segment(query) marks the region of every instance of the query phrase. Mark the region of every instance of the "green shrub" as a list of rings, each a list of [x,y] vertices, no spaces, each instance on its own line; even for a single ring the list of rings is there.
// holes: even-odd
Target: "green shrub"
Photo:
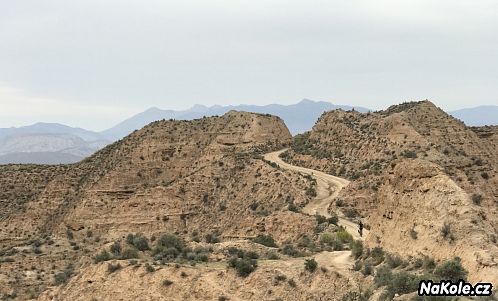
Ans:
[[[305,268],[305,270],[310,272],[313,273],[316,269],[318,265],[318,264],[314,258],[310,258],[312,259],[306,259],[304,264]]]
[[[409,150],[405,150],[400,154],[403,156],[407,158],[417,158],[417,156],[416,152]]]
[[[356,260],[353,266],[353,270],[356,271],[360,271],[362,269],[363,265],[362,261],[360,260]]]
[[[70,264],[62,271],[54,275],[54,280],[56,285],[66,284],[74,273],[74,267]]]
[[[206,262],[210,259],[209,258],[206,254],[202,253],[201,254],[197,254],[194,259],[195,261],[202,262]]]
[[[143,234],[139,233],[140,234],[128,234],[127,239],[127,243],[135,247],[137,250],[142,251],[150,250],[149,243],[148,245],[148,240]]]
[[[413,263],[413,268],[418,269],[422,267],[423,265],[423,260],[420,258],[416,258]]]
[[[205,236],[205,241],[208,243],[219,243],[220,241],[220,240],[217,234],[215,233],[210,233]]]
[[[343,249],[343,244],[340,240],[336,238],[336,236],[330,233],[324,233],[320,236],[320,240],[321,244],[332,247],[334,251],[339,251]]]
[[[455,240],[451,230],[451,225],[445,222],[443,225],[443,227],[441,229],[441,235],[442,235],[444,239],[449,239],[451,241]]]
[[[358,240],[351,242],[351,248],[352,256],[356,259],[360,258],[362,256],[363,252],[363,245],[362,241]]]
[[[320,243],[321,243],[325,245],[331,245],[332,243],[335,239],[334,235],[331,233],[322,233],[320,237]]]
[[[285,281],[287,279],[286,275],[282,274],[278,273],[280,274],[275,275],[275,278],[274,279],[278,282]]]
[[[387,266],[383,265],[378,268],[377,267],[376,273],[374,278],[374,282],[377,287],[384,286],[385,286],[391,283],[393,276],[391,269]]]
[[[343,243],[349,243],[353,241],[353,238],[351,234],[347,232],[344,228],[341,228],[336,234],[337,237],[339,241],[340,241]]]
[[[117,271],[118,269],[119,271],[122,267],[119,263],[115,264],[110,263],[109,265],[108,263],[107,269],[109,273],[113,273]]]
[[[296,282],[292,279],[290,279],[287,281],[290,287],[295,288],[297,286]]]
[[[66,233],[68,240],[72,240],[74,239],[74,235],[71,229],[67,229],[66,232]]]
[[[163,286],[165,286],[167,287],[173,284],[173,281],[166,279],[162,282]]]
[[[178,250],[180,253],[185,247],[185,243],[182,238],[181,238],[174,234],[162,234],[156,242],[156,246],[162,247],[165,248],[174,248]]]
[[[357,217],[359,215],[358,211],[354,208],[348,208],[346,209],[345,209],[344,213],[346,217],[351,219]]]
[[[424,256],[423,261],[423,266],[425,270],[431,272],[435,269],[436,265],[434,259],[428,256]]]
[[[317,223],[320,224],[327,222],[327,218],[324,216],[317,214],[316,213],[315,218]]]
[[[373,272],[373,268],[371,260],[366,260],[364,263],[362,273],[366,276],[371,275]]]
[[[297,212],[296,213],[300,211],[299,207],[297,207],[294,203],[290,203],[288,206],[288,210],[293,212]]]
[[[267,235],[261,234],[255,238],[254,237],[253,242],[269,247],[277,247],[277,245],[274,239],[271,235]]]
[[[246,277],[250,274],[256,269],[257,265],[257,260],[246,257],[242,258],[233,257],[229,260],[228,264],[230,268],[234,268],[239,276],[242,277]]]
[[[137,250],[133,248],[125,248],[121,253],[121,259],[132,259],[140,257],[138,255],[138,254]]]
[[[472,198],[473,203],[476,205],[481,205],[482,199],[482,195],[473,193],[471,198]]]
[[[396,255],[392,254],[387,254],[386,259],[386,263],[389,267],[393,269],[399,266],[401,266],[405,265],[405,263],[402,258]]]
[[[382,248],[380,247],[374,247],[370,252],[370,256],[373,260],[372,264],[376,265],[380,264],[384,259],[384,252]]]
[[[410,237],[415,240],[418,238],[418,234],[413,227],[410,231]]]
[[[114,242],[111,246],[110,249],[111,253],[113,253],[115,255],[120,255],[122,250],[121,245],[119,241],[116,241],[118,242]]]
[[[273,252],[268,252],[266,255],[267,259],[272,260],[276,260],[280,259],[280,257],[277,253]]]
[[[312,184],[311,186],[307,188],[305,192],[307,196],[313,197],[313,198],[317,196],[317,194],[315,186]]]
[[[247,251],[246,253],[245,251],[242,257],[250,258],[251,259],[258,259],[259,257],[258,253],[257,253],[253,251]]]
[[[199,234],[198,231],[193,231],[191,235],[191,237],[192,241],[196,242],[200,242]]]
[[[439,266],[435,269],[434,274],[444,280],[450,280],[455,282],[461,279],[465,281],[468,273],[465,269],[461,264],[461,260],[458,256],[453,259],[445,262]]]
[[[314,248],[314,243],[307,235],[303,235],[299,240],[297,244],[298,247],[307,248]]]
[[[285,244],[282,249],[282,253],[285,255],[286,255],[294,257],[298,257],[302,254],[291,244]]]
[[[112,259],[112,255],[106,250],[102,250],[101,253],[100,253],[94,257],[95,264],[96,263],[97,263],[110,260]]]
[[[337,225],[339,220],[338,216],[337,215],[333,213],[327,220],[328,223],[331,224]]]
[[[145,266],[145,270],[150,273],[155,272],[155,268],[148,263],[146,263]]]
[[[162,234],[156,241],[155,247],[153,248],[152,253],[156,259],[160,260],[171,261],[173,260],[185,251],[185,243],[183,239],[174,234]]]
[[[398,272],[400,273],[393,274],[391,281],[388,285],[387,290],[391,298],[396,294],[401,294],[399,295],[410,293],[416,291],[418,287],[420,281],[418,277],[405,271]]]

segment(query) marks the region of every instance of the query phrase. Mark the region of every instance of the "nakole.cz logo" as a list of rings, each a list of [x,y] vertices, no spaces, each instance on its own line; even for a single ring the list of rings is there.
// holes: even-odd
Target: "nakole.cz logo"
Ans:
[[[430,280],[422,280],[419,284],[418,295],[421,296],[491,296],[492,292],[492,283],[477,283],[474,287],[472,284],[465,282],[462,279],[455,283],[447,280],[443,280],[439,282],[434,282]]]

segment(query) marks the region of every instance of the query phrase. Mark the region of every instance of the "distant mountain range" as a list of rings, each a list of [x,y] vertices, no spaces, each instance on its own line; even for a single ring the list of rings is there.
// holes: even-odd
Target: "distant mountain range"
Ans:
[[[463,121],[466,125],[471,126],[496,125],[498,125],[498,106],[477,106],[479,107],[461,109],[449,112],[450,115]]]
[[[98,133],[54,123],[35,123],[37,124],[16,128],[0,128],[0,164],[15,163],[24,163],[47,164],[70,163],[77,162],[93,153],[112,141]]]
[[[263,106],[251,105],[223,106],[216,105],[209,107],[201,105],[196,105],[187,110],[162,110],[158,108],[151,108],[128,119],[107,130],[100,132],[95,132],[53,123],[39,123],[29,126],[14,128],[0,128],[0,164],[19,163],[54,164],[73,163],[81,160],[108,144],[121,138],[153,121],[167,119],[188,120],[217,115],[222,115],[231,110],[270,114],[281,117],[293,135],[310,130],[323,112],[339,109],[348,110],[354,109],[361,112],[366,112],[370,110],[363,107],[354,107],[346,105],[335,105],[329,102],[315,101],[305,99],[298,103],[291,105],[272,104]],[[468,125],[498,125],[498,106],[481,106],[479,107],[471,108],[448,112],[451,115],[463,121]]]
[[[362,107],[354,107],[346,105],[335,105],[328,102],[314,101],[305,99],[298,103],[291,105],[286,105],[272,104],[263,106],[251,105],[223,106],[216,105],[211,107],[207,107],[202,105],[195,105],[190,109],[182,111],[167,110],[163,110],[156,108],[151,108],[130,118],[107,130],[101,133],[103,136],[113,140],[121,138],[135,130],[140,128],[155,120],[167,119],[188,120],[218,115],[222,115],[231,110],[270,114],[281,117],[284,121],[292,134],[301,133],[311,129],[318,118],[323,112],[338,109],[348,110],[355,109],[361,112],[366,112],[370,110]]]

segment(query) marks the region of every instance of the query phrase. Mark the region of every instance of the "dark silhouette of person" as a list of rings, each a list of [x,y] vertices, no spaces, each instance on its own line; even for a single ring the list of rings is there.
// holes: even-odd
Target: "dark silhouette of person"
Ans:
[[[361,220],[359,223],[359,230],[358,230],[360,237],[362,237],[363,229],[364,226]]]

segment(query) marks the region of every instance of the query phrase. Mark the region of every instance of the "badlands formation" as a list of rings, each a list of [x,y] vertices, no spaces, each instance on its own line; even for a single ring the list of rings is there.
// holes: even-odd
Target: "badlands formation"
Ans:
[[[292,138],[283,121],[274,116],[232,111],[222,116],[186,121],[156,121],[78,163],[58,166],[22,165],[0,165],[0,297],[9,300],[360,300],[418,299],[414,294],[419,280],[463,277],[472,282],[485,281],[498,285],[498,176],[498,129],[494,127],[469,128],[428,101],[393,106],[384,111],[369,113],[337,110],[324,113],[310,132]],[[357,227],[360,221],[366,226],[360,237]]]

